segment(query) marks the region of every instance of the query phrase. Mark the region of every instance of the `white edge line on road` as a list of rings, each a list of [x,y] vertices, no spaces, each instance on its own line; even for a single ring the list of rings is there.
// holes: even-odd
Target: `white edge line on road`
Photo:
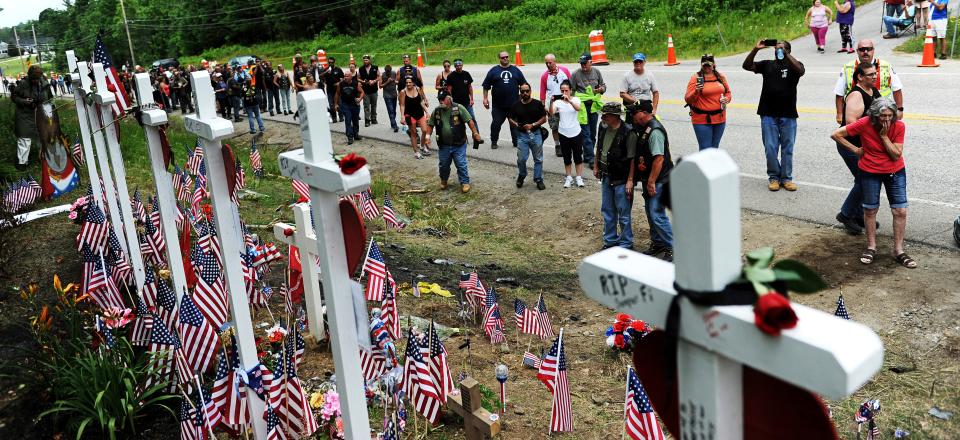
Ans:
[[[938,201],[919,198],[908,198],[909,201],[924,204],[929,204],[954,209],[960,210],[960,205]],[[845,192],[849,192],[849,188],[845,188],[829,185],[817,183],[800,181],[794,181],[794,182],[804,186],[810,186],[823,189]],[[744,173],[740,173],[740,176],[747,178],[765,181],[769,180],[767,176]]]

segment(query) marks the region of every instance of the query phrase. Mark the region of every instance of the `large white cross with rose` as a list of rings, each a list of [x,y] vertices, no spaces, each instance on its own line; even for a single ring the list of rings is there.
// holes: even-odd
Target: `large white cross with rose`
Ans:
[[[702,307],[682,298],[677,351],[677,377],[681,402],[692,402],[694,407],[679,413],[682,438],[740,439],[744,437],[742,366],[747,366],[799,387],[832,399],[849,396],[872,377],[882,365],[883,349],[880,339],[870,328],[799,304],[792,305],[799,319],[797,326],[776,337],[769,336],[756,329],[752,306]],[[725,151],[709,149],[686,157],[671,173],[675,264],[621,248],[611,248],[585,258],[578,271],[582,288],[587,295],[603,304],[659,327],[665,326],[669,306],[676,294],[674,282],[686,290],[719,291],[739,276],[741,269],[740,199],[737,166]],[[692,424],[692,418],[702,419],[705,423]]]
[[[362,191],[370,186],[369,168],[364,167],[350,175],[342,174],[334,158],[327,111],[327,95],[321,90],[311,90],[297,94],[297,100],[303,149],[280,153],[279,165],[283,175],[303,182],[310,187],[311,204],[313,208],[313,223],[316,227],[316,253],[320,258],[323,293],[328,318],[331,344],[335,366],[337,389],[340,396],[346,439],[369,439],[369,422],[362,373],[360,368],[355,306],[350,284],[339,204],[339,195],[348,195]],[[320,316],[317,311],[318,300],[312,306],[308,303],[313,324],[317,324]],[[311,271],[312,261],[304,270],[305,275]],[[311,224],[304,220],[303,231]],[[313,253],[303,249],[301,256]]]

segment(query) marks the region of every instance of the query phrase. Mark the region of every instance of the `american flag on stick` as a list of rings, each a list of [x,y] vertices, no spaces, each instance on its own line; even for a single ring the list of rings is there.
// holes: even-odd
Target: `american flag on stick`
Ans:
[[[385,284],[389,284],[391,290],[395,290],[395,281],[386,266],[384,257],[374,240],[371,241],[363,267],[363,271],[367,276],[367,283],[365,293],[366,300],[371,301],[383,301]]]
[[[204,155],[203,150],[203,140],[198,137],[196,142],[195,147],[192,151],[187,146],[187,156],[188,158],[185,166],[187,171],[194,175],[199,175],[201,170],[201,165],[203,162]]]
[[[181,299],[179,313],[179,334],[186,359],[193,370],[201,373],[205,372],[216,354],[219,338],[216,330],[202,315],[190,296],[185,291]]]
[[[369,381],[379,379],[385,372],[385,359],[380,349],[375,347],[368,349],[360,346],[360,364],[362,373],[365,381]]]
[[[279,407],[281,413],[286,422],[287,428],[297,433],[302,437],[308,437],[318,430],[319,426],[313,414],[309,404],[309,396],[304,390],[296,372],[296,351],[294,342],[295,338],[292,338],[288,335],[283,354],[285,358],[286,376],[284,380],[285,405]],[[296,324],[292,331],[296,332]]]
[[[423,357],[421,349],[422,345],[418,337],[414,335],[411,328],[408,337],[403,378],[403,390],[413,403],[416,411],[425,416],[430,423],[436,423],[440,416],[440,408],[446,403],[441,401],[437,385],[431,375],[430,368]]]
[[[447,353],[435,329],[435,325],[432,321],[428,331],[428,358],[431,374],[437,387],[439,396],[441,401],[445,402],[447,397],[454,389],[454,385],[447,360]]]
[[[383,216],[388,227],[392,227],[399,231],[406,227],[406,225],[403,221],[399,220],[389,195],[384,194],[383,211]]]
[[[540,358],[529,351],[525,351],[523,355],[523,365],[535,369],[539,369],[541,362]]]
[[[542,292],[541,291],[536,308],[536,315],[540,324],[542,333],[540,334],[541,340],[555,336],[552,328],[552,324],[546,307]]]
[[[844,300],[841,293],[837,300],[837,307],[835,311],[835,316],[840,317],[844,319],[849,320],[850,318],[846,308]]]
[[[75,162],[77,166],[84,166],[84,153],[82,147],[81,141],[79,136],[77,136],[74,143],[72,147],[72,154]]]
[[[226,322],[228,312],[226,291],[219,264],[214,256],[207,252],[200,251],[197,259],[194,263],[199,269],[198,283],[194,295],[194,300],[198,308],[215,328],[219,328]]]
[[[197,426],[198,413],[185,395],[181,400],[180,410],[178,414],[178,419],[180,423],[181,440],[204,440],[205,436],[205,432],[202,425]]]
[[[104,213],[96,203],[87,203],[85,211],[84,222],[77,238],[78,244],[78,251],[82,251],[82,245],[87,244],[94,253],[101,253],[107,241],[110,225]]]
[[[392,338],[396,339],[400,337],[400,320],[397,302],[395,292],[392,292],[389,286],[385,284],[384,287],[384,299],[381,304],[381,315],[385,326]]]
[[[153,323],[148,349],[157,367],[156,375],[162,380],[169,380],[173,371],[173,354],[176,349],[180,347],[180,343],[175,334],[171,333],[167,326],[163,322],[160,317],[154,314],[152,319]],[[148,381],[148,385],[154,383],[155,378],[151,377]]]
[[[637,375],[632,367],[628,367],[626,393],[624,412],[625,416],[625,431],[628,437],[634,440],[665,440],[665,436],[661,429],[647,395]]]
[[[310,201],[310,196],[309,187],[305,183],[301,181],[296,179],[292,179],[292,186],[295,193],[300,197],[306,199],[306,201]]]
[[[250,417],[247,407],[247,401],[246,396],[247,390],[246,386],[239,376],[241,370],[239,357],[237,351],[235,338],[231,335],[231,342],[228,348],[224,347],[219,359],[212,395],[212,399],[223,415],[224,424],[233,425],[244,425],[250,422]]]
[[[553,398],[551,414],[550,432],[569,432],[573,430],[572,421],[572,412],[568,378],[567,377],[567,365],[562,342],[563,331],[561,327],[560,333],[551,349],[543,358],[536,377],[541,380],[552,394]]]
[[[380,216],[380,212],[373,198],[372,194],[369,189],[367,189],[361,193],[363,202],[362,203],[362,209],[361,209],[364,219],[368,220],[372,220],[377,218]]]
[[[93,62],[102,64],[106,75],[108,90],[113,93],[116,99],[112,107],[113,114],[118,117],[124,114],[131,106],[130,100],[115,68],[114,68],[112,59],[103,42],[103,33],[97,35],[93,55]]]
[[[254,173],[257,178],[264,178],[264,170],[259,150],[257,147],[255,140],[251,146],[250,159],[251,167]]]

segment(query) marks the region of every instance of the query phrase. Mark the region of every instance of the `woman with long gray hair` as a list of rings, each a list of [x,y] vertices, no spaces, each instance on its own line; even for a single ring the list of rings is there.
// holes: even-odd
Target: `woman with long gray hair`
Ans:
[[[872,101],[866,116],[836,130],[831,136],[839,145],[860,157],[858,165],[861,172],[860,176],[863,196],[864,222],[867,238],[867,248],[860,256],[860,262],[866,265],[872,263],[876,255],[876,226],[875,221],[879,208],[881,185],[885,190],[893,216],[894,246],[893,255],[897,263],[907,268],[916,268],[918,263],[905,253],[903,247],[908,208],[905,165],[903,160],[905,124],[897,119],[897,105],[887,97]],[[846,138],[850,136],[859,136],[861,146],[856,146]]]

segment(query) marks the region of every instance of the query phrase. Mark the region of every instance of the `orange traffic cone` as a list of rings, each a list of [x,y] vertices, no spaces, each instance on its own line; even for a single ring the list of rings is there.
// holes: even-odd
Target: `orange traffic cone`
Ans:
[[[418,46],[417,53],[417,67],[422,68],[424,67],[424,65],[422,53],[420,48]]]
[[[934,32],[932,25],[928,24],[925,39],[923,53],[921,62],[917,67],[939,67],[939,65],[936,61],[935,53]]]
[[[602,30],[594,30],[589,33],[589,42],[592,65],[609,65],[605,50],[605,44]]]
[[[517,66],[524,66],[521,55],[519,42],[517,42],[515,46],[515,63],[513,63]]]
[[[672,66],[680,64],[677,60],[675,52],[674,45],[672,37],[672,34],[668,34],[667,51],[667,62],[664,64],[667,66]]]
[[[327,68],[328,67],[328,63],[327,56],[325,50],[321,49],[319,49],[316,54],[318,61],[318,62],[323,68]]]

